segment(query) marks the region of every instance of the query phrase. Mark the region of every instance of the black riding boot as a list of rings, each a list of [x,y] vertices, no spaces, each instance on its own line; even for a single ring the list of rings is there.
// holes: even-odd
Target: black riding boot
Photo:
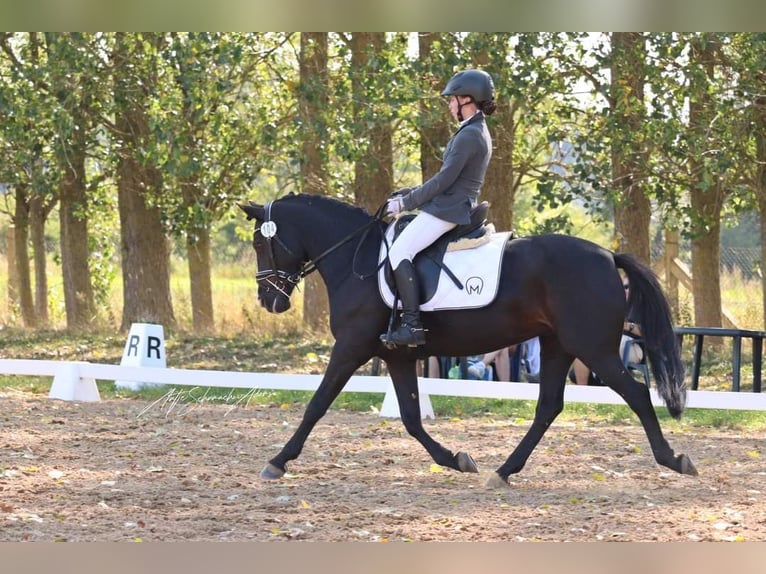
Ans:
[[[408,260],[403,260],[394,271],[394,277],[402,304],[402,313],[400,325],[391,332],[390,336],[385,335],[381,337],[384,341],[398,345],[416,346],[425,344],[425,331],[420,319],[419,304],[419,284],[415,268],[412,262]]]

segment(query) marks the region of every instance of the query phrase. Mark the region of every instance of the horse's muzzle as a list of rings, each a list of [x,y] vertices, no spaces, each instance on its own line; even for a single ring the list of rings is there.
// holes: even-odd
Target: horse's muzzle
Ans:
[[[283,313],[290,309],[291,305],[290,299],[279,293],[273,293],[261,294],[260,293],[259,298],[260,305],[268,311],[275,314]]]

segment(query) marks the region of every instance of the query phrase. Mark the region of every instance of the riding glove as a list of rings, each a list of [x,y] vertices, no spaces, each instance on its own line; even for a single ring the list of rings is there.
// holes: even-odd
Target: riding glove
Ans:
[[[387,200],[387,215],[396,215],[400,213],[403,209],[403,203],[401,197],[393,197]]]

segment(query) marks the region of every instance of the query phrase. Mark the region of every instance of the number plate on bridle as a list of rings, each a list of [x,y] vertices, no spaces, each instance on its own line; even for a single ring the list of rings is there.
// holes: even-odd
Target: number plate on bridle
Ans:
[[[260,228],[261,235],[265,238],[271,238],[276,236],[277,230],[277,224],[273,221],[264,221]]]

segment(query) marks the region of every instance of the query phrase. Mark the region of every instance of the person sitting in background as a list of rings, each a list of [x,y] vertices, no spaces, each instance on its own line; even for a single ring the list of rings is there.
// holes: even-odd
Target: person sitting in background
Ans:
[[[540,358],[539,338],[535,337],[518,345],[514,345],[481,355],[466,356],[466,375],[469,380],[496,380],[504,382],[511,382],[512,361],[518,352],[519,365],[522,367],[517,375],[520,380],[523,373],[528,382],[539,382]],[[429,357],[429,372],[437,375],[440,371],[439,360],[435,357]],[[460,364],[455,364],[449,370],[446,377],[456,379],[461,378],[461,368]]]
[[[570,370],[569,378],[579,385],[603,385],[596,375],[579,359],[575,359]],[[630,307],[623,325],[623,332],[620,343],[619,352],[621,359],[624,355],[625,347],[628,342],[633,339],[640,338],[642,334],[640,325],[633,316]],[[643,358],[643,350],[639,344],[631,344],[629,351],[628,362],[633,363],[639,363]],[[628,278],[623,278],[623,285],[626,299],[628,299],[630,288]]]
[[[539,382],[540,362],[540,345],[538,336],[516,345],[511,346],[485,355],[482,361],[486,366],[494,364],[497,375],[497,380],[507,382],[512,380],[511,375],[513,371],[517,371],[514,375],[518,381],[525,379],[529,382]],[[518,361],[512,370],[514,359]]]
[[[494,373],[497,377],[497,380],[506,382],[510,381],[510,355],[517,351],[515,345],[484,354],[477,360],[471,361],[470,357],[467,371],[470,378],[481,380],[493,380],[492,375],[493,371],[491,367],[494,363]]]
[[[461,361],[466,360],[466,379],[471,380],[494,380],[495,376],[500,381],[510,381],[510,362],[507,350],[512,348],[506,348],[482,355],[474,355],[458,358],[453,362],[453,357],[440,357],[432,356],[428,358],[428,377],[444,377],[452,379],[462,379],[462,368]]]
[[[463,374],[461,361],[465,360],[466,364],[465,374],[467,380],[492,380],[493,376],[493,370],[483,361],[484,355],[472,355],[459,358],[449,369],[447,373],[447,378],[454,379],[463,379]]]
[[[540,356],[540,344],[539,337],[535,337],[526,341],[522,345],[521,350],[522,354],[521,359],[525,374],[528,382],[536,383],[540,383],[540,369],[541,365]]]

